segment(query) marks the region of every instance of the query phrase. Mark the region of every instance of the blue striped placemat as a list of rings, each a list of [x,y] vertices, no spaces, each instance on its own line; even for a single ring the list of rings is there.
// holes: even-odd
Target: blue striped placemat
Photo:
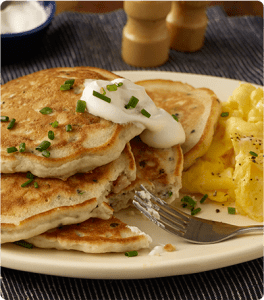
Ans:
[[[263,298],[263,257],[251,261],[232,266],[210,271],[194,274],[160,278],[133,280],[96,280],[60,277],[17,271],[2,267],[1,272],[1,296],[6,300],[52,300],[119,299],[157,299],[198,300],[202,299],[221,300],[237,299],[244,300],[254,300]],[[124,63],[121,58],[121,41],[122,29],[126,21],[126,15],[122,9],[108,14],[95,14],[63,13],[55,17],[37,53],[29,58],[21,61],[7,64],[2,60],[1,77],[2,84],[16,78],[42,69],[56,67],[93,66],[112,70],[144,70],[140,68],[132,67]],[[195,53],[183,53],[171,50],[169,60],[162,66],[149,70],[170,71],[210,75],[247,81],[257,84],[263,84],[263,21],[261,17],[244,16],[240,17],[228,17],[220,7],[212,7],[207,10],[209,20],[204,47]]]

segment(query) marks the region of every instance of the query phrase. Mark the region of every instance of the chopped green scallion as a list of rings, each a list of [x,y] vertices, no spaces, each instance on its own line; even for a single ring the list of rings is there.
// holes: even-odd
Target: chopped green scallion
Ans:
[[[181,202],[184,202],[182,203],[188,206],[186,207],[193,209],[197,203],[197,202],[193,200],[190,196],[184,196],[181,200]]]
[[[58,123],[59,125],[58,121],[53,121],[55,122],[51,123],[51,126],[54,128],[58,127]]]
[[[202,210],[200,209],[202,208],[197,208],[192,210],[191,211],[191,215],[195,215]]]
[[[1,116],[1,122],[5,122],[9,121],[9,117],[7,116]]]
[[[13,153],[18,151],[19,150],[15,147],[10,147],[8,148],[7,149],[7,153]]]
[[[22,184],[21,187],[25,187],[30,184],[33,180],[34,179],[29,179],[29,180]]]
[[[67,126],[66,124],[66,132],[68,132],[72,131],[72,127],[69,123]]]
[[[37,182],[34,182],[34,187],[36,188],[40,187],[39,186]]]
[[[200,202],[201,204],[204,203],[205,199],[206,200],[208,196],[206,193],[201,199]]]
[[[8,123],[7,129],[12,129],[14,126],[16,119],[12,119],[9,124]]]
[[[33,244],[26,242],[22,240],[21,241],[17,241],[13,243],[20,246],[21,246],[25,248],[31,249],[35,246]]]
[[[151,114],[144,109],[141,110],[142,115],[143,115],[148,118],[150,118]]]
[[[76,106],[76,112],[83,113],[85,112],[86,106],[86,101],[82,100],[78,100]]]
[[[68,84],[72,86],[74,84],[75,80],[76,79],[68,79],[70,80],[66,80],[64,84]]]
[[[139,99],[135,98],[137,97],[132,96],[129,101],[127,105],[125,105],[126,110],[127,109],[131,108],[135,108],[139,101]]]
[[[138,254],[138,252],[136,251],[128,251],[130,252],[125,252],[125,255],[129,257],[137,256]]]
[[[113,85],[107,85],[106,87],[108,91],[116,91],[117,89],[117,85],[115,84],[111,84]]]
[[[120,82],[118,83],[117,84],[118,88],[119,87],[123,85],[123,84],[124,83]]]
[[[27,172],[26,178],[27,177],[29,179],[34,179],[34,175],[30,172]]]
[[[95,91],[93,91],[93,96],[94,96],[101,99],[102,100],[103,100],[109,103],[111,102],[111,99],[110,98]]]
[[[43,150],[41,154],[45,157],[47,158],[50,157],[50,152],[48,150],[44,150],[44,152]]]
[[[42,108],[39,112],[45,115],[48,114],[50,114],[54,111],[49,107],[46,107]]]
[[[20,153],[25,152],[25,143],[21,143],[19,146],[19,152],[22,152]]]
[[[233,207],[228,207],[228,214],[236,214],[236,209]]]
[[[172,114],[172,117],[178,122],[179,122],[178,117],[176,115]]]
[[[258,157],[258,154],[252,151],[250,151],[249,154],[255,157]]]
[[[66,91],[71,89],[71,85],[69,84],[64,84],[60,86],[60,90],[62,91]]]
[[[41,143],[41,144],[35,148],[37,150],[41,152],[47,149],[51,144],[49,141],[44,141],[42,142]]]
[[[48,134],[48,138],[51,140],[55,139],[54,138],[54,132],[53,131],[49,131]]]
[[[229,112],[222,112],[221,115],[221,117],[225,117],[229,116]]]

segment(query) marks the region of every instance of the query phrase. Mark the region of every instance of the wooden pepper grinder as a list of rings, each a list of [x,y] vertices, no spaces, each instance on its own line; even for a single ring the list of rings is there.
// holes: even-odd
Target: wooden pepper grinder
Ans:
[[[170,11],[171,7],[171,1],[124,1],[124,9],[128,17],[127,22],[123,29],[122,50],[122,57],[125,62],[130,65],[140,67],[153,67],[161,65],[167,61],[169,56],[170,42],[170,38],[166,23],[166,17]]]
[[[167,17],[167,25],[170,33],[171,39],[170,45],[172,49],[179,51],[186,52],[193,52],[198,50],[202,47],[204,43],[204,39],[208,21],[206,13],[206,7],[211,2],[207,1],[173,1],[171,10]]]

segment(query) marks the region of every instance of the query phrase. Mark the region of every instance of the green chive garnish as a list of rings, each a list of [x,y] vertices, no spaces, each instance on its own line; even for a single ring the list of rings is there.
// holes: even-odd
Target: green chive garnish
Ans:
[[[127,109],[131,108],[135,108],[139,101],[136,97],[132,96],[129,101],[127,105],[125,105],[126,110]]]
[[[48,134],[48,138],[51,140],[55,139],[54,138],[54,132],[53,131],[49,131]]]
[[[1,116],[1,122],[5,122],[9,121],[9,117],[7,116]]]
[[[236,214],[236,209],[233,207],[228,207],[228,214]]]
[[[93,91],[93,96],[95,96],[101,99],[102,100],[103,100],[109,103],[111,102],[111,99],[110,98],[95,91]]]
[[[19,146],[19,152],[21,152],[21,153],[25,151],[25,143],[21,143]]]
[[[12,119],[9,124],[8,123],[7,129],[12,129],[15,123],[16,119]]]
[[[70,90],[71,89],[71,85],[69,84],[64,84],[60,86],[60,90],[63,91]]]
[[[76,106],[76,112],[83,113],[85,112],[86,106],[86,101],[80,100],[78,100]]]
[[[27,177],[29,179],[34,179],[34,175],[30,172],[27,172],[26,178]]]
[[[145,110],[146,109],[142,109],[141,112],[145,117],[146,117],[148,118],[152,115]]]
[[[193,209],[197,203],[197,202],[193,200],[190,196],[184,196],[181,200],[181,202],[184,202],[182,203],[188,206],[186,207]]]
[[[129,257],[137,256],[138,254],[138,252],[136,251],[128,251],[130,252],[126,252],[125,255]]]
[[[49,141],[44,141],[42,142],[41,143],[41,144],[35,148],[37,150],[41,152],[47,149],[51,144]]]
[[[207,199],[208,195],[206,194],[201,198],[200,202],[201,204]]]
[[[44,150],[44,152],[43,150],[41,154],[45,157],[47,158],[50,157],[50,152],[48,150]]]
[[[34,247],[33,244],[29,243],[26,242],[21,240],[22,241],[17,241],[13,243],[20,246],[21,246],[25,248],[32,249]]]
[[[29,179],[29,180],[22,184],[21,187],[25,187],[30,184],[33,180],[34,179]]]
[[[68,84],[72,86],[74,84],[75,80],[76,79],[68,79],[70,80],[66,80],[64,84]]]
[[[72,131],[72,127],[69,123],[69,125],[66,125],[66,132],[68,132]]]
[[[200,209],[202,208],[197,208],[192,210],[191,211],[191,215],[195,215],[202,210]]]
[[[58,121],[53,121],[55,122],[51,123],[51,126],[54,128],[58,127],[58,123],[59,125]]]
[[[45,115],[47,114],[51,114],[52,113],[52,109],[49,107],[45,107],[43,108],[39,111],[39,112]]]
[[[221,117],[225,117],[229,116],[229,112],[223,112],[222,114],[221,112]]]
[[[13,153],[19,150],[15,147],[10,147],[8,148],[7,149],[7,153]]]
[[[178,117],[176,115],[172,114],[172,117],[178,122],[179,122]]]
[[[108,91],[116,91],[117,89],[117,85],[115,84],[111,84],[113,85],[107,85],[106,87]]]
[[[124,83],[120,82],[116,85],[119,87],[123,85],[123,84]]]
[[[39,187],[37,182],[34,182],[34,187],[37,188]]]
[[[258,154],[252,151],[248,152],[251,153],[249,154],[255,157],[258,157]]]

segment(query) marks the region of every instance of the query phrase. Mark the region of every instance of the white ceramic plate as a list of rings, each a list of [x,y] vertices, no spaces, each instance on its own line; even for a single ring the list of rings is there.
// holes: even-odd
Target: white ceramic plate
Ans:
[[[240,263],[261,257],[263,253],[263,238],[261,234],[241,236],[218,244],[204,245],[191,244],[158,228],[149,221],[143,218],[137,213],[135,217],[125,211],[116,216],[128,224],[137,226],[143,231],[151,235],[153,239],[152,248],[157,245],[170,243],[176,245],[177,251],[164,253],[159,256],[149,256],[150,249],[140,250],[138,256],[129,258],[122,253],[100,254],[87,254],[75,251],[68,251],[48,250],[35,248],[27,249],[10,243],[2,245],[1,256],[2,266],[19,270],[52,275],[83,278],[104,279],[136,279],[188,274],[211,270]],[[226,101],[235,88],[239,86],[239,81],[216,77],[201,75],[168,72],[146,71],[121,71],[116,73],[133,81],[148,79],[168,79],[185,82],[195,87],[207,87],[213,90],[221,101]],[[203,206],[200,217],[237,225],[252,225],[258,223],[240,215],[228,215],[226,206],[210,202]],[[217,208],[220,212],[216,213]]]

